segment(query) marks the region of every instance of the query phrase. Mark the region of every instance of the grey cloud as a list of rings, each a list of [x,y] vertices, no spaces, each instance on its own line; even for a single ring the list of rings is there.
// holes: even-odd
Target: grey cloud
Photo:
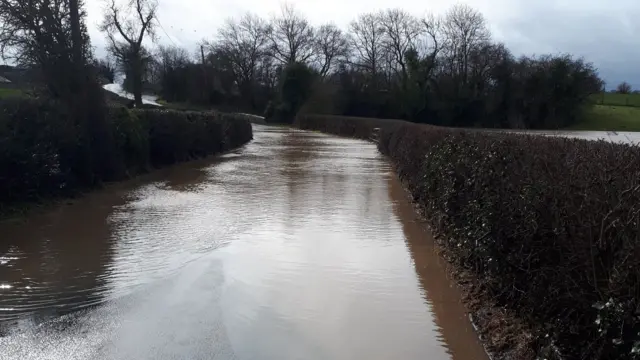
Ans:
[[[640,41],[637,37],[639,27],[636,20],[640,18],[640,2],[633,0],[604,1],[600,0],[469,0],[465,2],[482,12],[487,19],[496,40],[504,42],[516,54],[572,53],[594,63],[610,88],[622,81],[627,81],[640,90],[640,70],[637,64],[640,57]],[[159,17],[165,31],[158,29],[159,41],[164,44],[175,43],[195,52],[198,41],[204,38],[212,38],[226,17],[237,16],[248,10],[265,18],[278,11],[281,0],[161,0]],[[432,4],[407,0],[300,0],[290,1],[315,24],[333,22],[342,27],[362,12],[395,7],[402,8],[419,16],[429,12],[442,13],[457,1],[440,1]],[[102,4],[101,0],[87,0],[90,34],[98,55],[104,54],[104,36],[97,30]]]
[[[593,9],[587,10],[540,8],[524,11],[518,16],[500,21],[496,24],[501,39],[517,54],[567,53],[583,57],[588,61],[593,62],[606,82],[608,87],[613,87],[621,81],[628,81],[636,88],[640,88],[640,69],[637,64],[640,57],[640,42],[636,35],[639,29],[635,21],[640,15],[640,4],[622,4],[614,6],[615,11],[604,9]],[[576,0],[576,8],[581,7]]]

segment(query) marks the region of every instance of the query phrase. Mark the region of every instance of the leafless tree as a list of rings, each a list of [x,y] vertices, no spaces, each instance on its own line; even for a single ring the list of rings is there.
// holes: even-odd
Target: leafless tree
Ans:
[[[447,55],[451,73],[460,77],[463,84],[466,84],[469,73],[469,58],[472,52],[485,45],[490,39],[490,33],[487,27],[485,19],[481,13],[466,5],[459,4],[452,7],[447,13],[443,21],[443,30],[445,37],[444,49]]]
[[[268,25],[264,20],[252,14],[248,13],[238,19],[228,19],[225,24],[219,31],[217,41],[211,45],[225,58],[229,66],[229,69],[233,75],[242,94],[246,97],[251,97],[251,89],[256,79],[258,68],[261,62],[263,62],[268,50],[269,42],[269,38],[267,37]]]
[[[284,4],[281,8],[281,12],[279,16],[273,18],[268,27],[267,35],[270,41],[270,54],[281,63],[286,64],[296,62],[306,63],[311,59],[314,54],[314,29],[305,17],[301,14],[290,4]]]
[[[184,66],[190,62],[191,58],[187,50],[183,48],[175,46],[171,46],[159,45],[155,52],[155,56],[156,62],[161,68],[166,69],[173,67],[179,67]]]
[[[419,55],[429,59],[435,64],[435,60],[442,50],[443,44],[445,42],[442,29],[442,22],[440,18],[430,14],[420,20],[420,25],[422,28],[420,35],[414,42],[416,51]]]
[[[632,89],[630,84],[626,82],[623,82],[619,84],[616,89],[616,92],[620,94],[627,94],[631,93]]]
[[[319,74],[323,77],[327,76],[338,64],[346,59],[349,54],[349,43],[347,38],[339,28],[333,24],[325,24],[320,27],[316,34],[314,43],[316,64],[319,70]]]
[[[415,47],[418,38],[425,29],[420,26],[420,22],[413,16],[405,11],[398,9],[391,9],[381,12],[379,15],[381,25],[384,30],[384,34],[382,42],[385,50],[388,54],[392,63],[391,65],[394,71],[400,74],[403,80],[406,81],[407,75],[407,69],[405,55],[408,50]]]
[[[384,33],[384,29],[380,22],[380,18],[374,14],[362,14],[350,24],[351,36],[350,42],[354,51],[353,63],[358,66],[364,69],[375,76],[378,72],[383,59]]]
[[[155,27],[153,22],[156,18],[157,6],[156,0],[128,0],[126,4],[121,4],[113,0],[108,0],[101,28],[106,34],[110,43],[109,50],[125,68],[125,72],[131,83],[136,106],[142,105],[142,81],[144,69],[144,48],[142,43],[146,34],[153,40],[155,36]]]
[[[158,83],[162,81],[163,76],[176,69],[184,67],[191,63],[192,58],[186,49],[176,46],[159,45],[153,55],[154,61],[150,64],[150,68],[147,75],[150,77],[151,83]]]

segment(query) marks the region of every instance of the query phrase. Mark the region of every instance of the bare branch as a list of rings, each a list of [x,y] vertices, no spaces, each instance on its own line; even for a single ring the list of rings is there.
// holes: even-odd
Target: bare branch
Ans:
[[[381,26],[379,17],[373,14],[365,14],[360,16],[350,24],[351,36],[351,43],[352,47],[356,52],[356,58],[352,61],[360,66],[366,68],[374,75],[378,72],[383,56],[383,42],[384,28]]]
[[[267,35],[271,43],[270,50],[270,55],[282,63],[301,62],[307,62],[314,54],[314,48],[313,44],[314,30],[307,20],[290,4],[286,4],[282,6],[280,16],[272,19],[267,31]]]

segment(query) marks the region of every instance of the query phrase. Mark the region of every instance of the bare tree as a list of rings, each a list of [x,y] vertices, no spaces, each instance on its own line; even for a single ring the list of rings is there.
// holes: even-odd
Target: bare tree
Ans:
[[[418,53],[433,59],[433,62],[442,49],[442,43],[444,42],[442,32],[442,23],[441,19],[431,14],[420,20],[423,30],[420,36],[416,42],[416,50]]]
[[[268,25],[264,20],[252,14],[248,13],[238,19],[228,19],[225,24],[219,31],[217,41],[211,45],[224,59],[235,79],[239,89],[244,98],[252,102],[253,98],[252,90],[256,79],[259,65],[263,62],[268,50],[269,42],[269,38],[267,37]]]
[[[191,62],[191,58],[187,50],[183,48],[175,46],[167,46],[161,45],[155,50],[155,55],[156,61],[158,66],[162,69],[168,70],[170,68],[174,68],[184,66]]]
[[[404,83],[407,77],[407,69],[405,55],[409,49],[415,48],[417,39],[424,30],[417,19],[405,11],[398,9],[391,9],[381,12],[379,15],[381,25],[384,30],[383,47],[388,54],[392,63],[391,66],[395,72],[400,73]]]
[[[375,76],[378,72],[383,59],[384,33],[384,29],[381,25],[379,17],[374,14],[365,14],[360,16],[350,24],[351,36],[350,42],[354,51],[354,64],[366,70]]]
[[[438,57],[442,51],[443,43],[445,42],[440,19],[432,15],[428,15],[419,22],[422,29],[417,37],[413,40],[412,48],[405,53],[405,58],[410,51],[415,64],[413,64],[414,72],[419,69],[418,74],[413,74],[419,77],[418,85],[422,87],[427,86],[427,82],[431,79],[434,74],[438,64]]]
[[[462,83],[466,84],[469,74],[469,58],[472,52],[485,45],[490,39],[490,33],[487,27],[485,19],[481,13],[466,5],[459,4],[452,7],[446,15],[443,22],[443,30],[446,40],[444,48],[449,64],[452,75],[460,76]]]
[[[333,24],[325,24],[320,27],[316,34],[314,43],[316,56],[315,57],[317,65],[319,70],[320,76],[324,77],[328,75],[337,65],[345,60],[349,54],[349,43],[347,38],[339,28]]]
[[[169,46],[159,45],[154,54],[154,61],[150,70],[151,76],[157,82],[162,82],[167,75],[176,69],[182,68],[192,63],[191,57],[186,49],[175,46]]]
[[[619,84],[616,89],[616,92],[620,94],[628,94],[632,92],[632,89],[630,84],[626,82],[623,82]]]
[[[413,117],[425,110],[428,106],[428,102],[429,94],[433,94],[433,90],[438,87],[438,71],[439,55],[442,49],[443,37],[440,24],[440,20],[432,15],[429,15],[418,22],[421,29],[419,35],[412,42],[411,46],[404,54],[405,59],[408,71],[408,81],[405,82],[404,87],[405,93],[404,97],[410,99],[408,108],[410,112],[408,116]]]
[[[160,94],[165,101],[183,101],[188,97],[189,86],[191,83],[190,75],[202,78],[199,71],[193,71],[193,58],[186,49],[176,46],[166,46],[160,45],[153,54],[153,60],[149,64],[149,69],[145,73],[146,84],[155,91]],[[205,89],[198,89],[201,91]]]
[[[269,25],[267,35],[270,41],[270,54],[281,63],[285,64],[297,62],[307,63],[314,54],[314,29],[303,15],[298,12],[291,4],[284,4],[281,9],[281,13],[278,17],[274,17]]]
[[[153,20],[156,18],[157,4],[156,0],[130,0],[123,6],[114,0],[108,0],[101,28],[107,35],[110,43],[109,50],[125,68],[125,73],[131,83],[136,106],[142,105],[142,81],[144,70],[144,49],[142,44],[145,34],[154,40],[155,36]]]

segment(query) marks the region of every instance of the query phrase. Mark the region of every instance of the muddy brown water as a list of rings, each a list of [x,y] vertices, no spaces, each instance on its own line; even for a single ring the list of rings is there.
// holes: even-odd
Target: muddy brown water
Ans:
[[[296,130],[255,126],[255,140],[245,147],[222,157],[184,164],[97,191],[78,200],[18,221],[0,223],[0,359],[235,359],[486,359],[485,354],[467,319],[458,291],[446,275],[446,263],[436,255],[430,235],[417,219],[409,200],[386,160],[369,143]]]

